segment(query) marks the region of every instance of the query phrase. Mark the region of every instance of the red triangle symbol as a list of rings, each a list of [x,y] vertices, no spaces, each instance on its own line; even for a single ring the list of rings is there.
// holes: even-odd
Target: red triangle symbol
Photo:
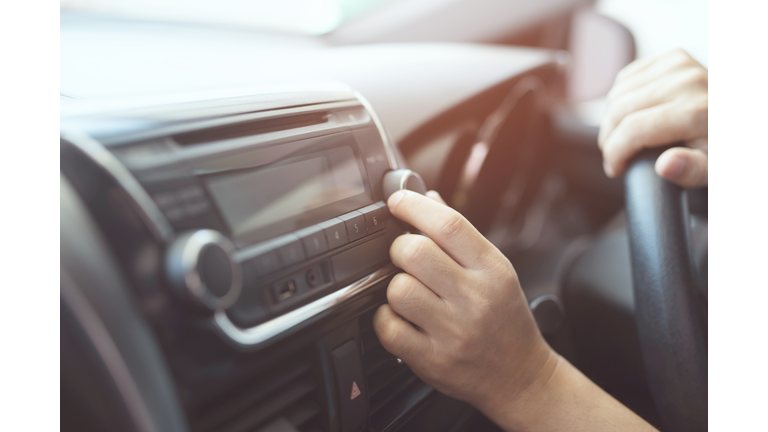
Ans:
[[[360,396],[361,393],[355,381],[353,381],[352,385],[351,396],[350,400],[353,400],[359,396]]]

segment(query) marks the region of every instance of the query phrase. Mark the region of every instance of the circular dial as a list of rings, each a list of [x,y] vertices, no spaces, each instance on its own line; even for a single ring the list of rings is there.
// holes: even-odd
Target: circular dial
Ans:
[[[398,169],[386,173],[383,181],[384,197],[386,201],[391,194],[399,190],[410,190],[424,195],[427,191],[425,183],[419,174],[408,169]]]
[[[213,230],[203,229],[183,234],[177,238],[168,250],[166,258],[166,271],[168,279],[177,294],[190,304],[212,311],[229,307],[236,301],[242,289],[242,270],[240,264],[232,258],[236,249],[233,243],[222,234]]]

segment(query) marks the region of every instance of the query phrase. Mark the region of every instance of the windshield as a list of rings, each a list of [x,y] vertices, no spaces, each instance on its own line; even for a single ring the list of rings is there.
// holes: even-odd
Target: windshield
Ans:
[[[317,35],[329,32],[337,27],[344,21],[361,14],[379,5],[394,0],[129,0],[61,0],[60,5],[62,10],[73,10],[97,13],[129,18],[159,21],[167,21],[233,25]]]

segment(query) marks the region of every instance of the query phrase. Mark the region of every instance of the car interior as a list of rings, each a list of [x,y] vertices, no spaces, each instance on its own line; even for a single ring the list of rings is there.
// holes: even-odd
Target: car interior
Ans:
[[[329,30],[310,32],[239,25],[260,11],[232,15],[238,24],[222,24],[213,10],[239,7],[234,0],[185,14],[211,15],[210,22],[173,20],[170,6],[160,18],[109,11],[149,6],[100,1],[92,9],[63,1],[60,16],[60,295],[61,429],[67,431],[313,432],[500,431],[473,406],[437,392],[381,346],[372,327],[372,314],[386,301],[387,284],[400,270],[390,262],[389,247],[397,236],[415,230],[389,215],[385,199],[396,190],[436,191],[511,260],[538,325],[549,344],[597,384],[655,427],[665,430],[707,430],[707,188],[683,191],[654,177],[651,155],[637,160],[624,179],[608,179],[604,173],[595,122],[588,120],[589,102],[607,94],[618,71],[637,57],[635,37],[626,26],[596,10],[593,0],[370,1]]]

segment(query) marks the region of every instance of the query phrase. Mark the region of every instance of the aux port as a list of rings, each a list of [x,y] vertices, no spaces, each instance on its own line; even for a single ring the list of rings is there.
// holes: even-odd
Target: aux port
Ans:
[[[296,286],[293,280],[289,280],[280,287],[277,292],[278,301],[282,301],[293,296],[296,292]]]
[[[306,274],[306,278],[307,284],[311,287],[315,287],[321,284],[322,282],[320,277],[316,269],[315,268],[311,268],[307,270]]]

